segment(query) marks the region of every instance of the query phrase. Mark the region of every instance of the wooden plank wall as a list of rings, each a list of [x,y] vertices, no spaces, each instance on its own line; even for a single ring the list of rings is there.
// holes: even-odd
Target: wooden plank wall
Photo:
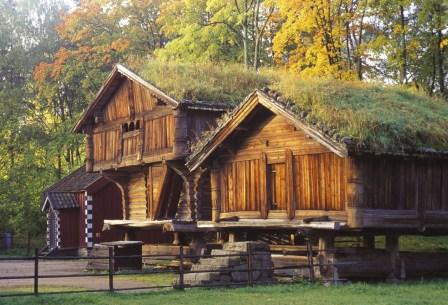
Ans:
[[[140,130],[137,130],[123,134],[122,151],[123,157],[132,156],[137,154],[138,152],[138,147],[140,136]]]
[[[94,234],[93,239],[94,243],[121,240],[123,236],[123,232],[117,229],[113,229],[105,231],[102,231],[103,225],[105,219],[122,219],[122,214],[121,193],[117,186],[112,183],[107,183],[105,186],[97,191],[92,195],[93,199],[93,230]]]
[[[301,210],[314,210],[345,211],[345,186],[346,180],[344,159],[339,157],[295,127],[281,117],[272,115],[264,122],[258,122],[259,127],[252,125],[247,135],[242,135],[233,139],[233,143],[225,144],[235,148],[232,155],[224,159],[220,171],[221,209],[223,213],[245,211],[256,211],[263,215],[269,210],[269,203],[274,202],[278,205],[270,207],[277,210],[288,212],[289,217],[294,217],[294,209]]]
[[[157,99],[153,96],[149,90],[141,85],[130,80],[126,79],[118,89],[107,105],[104,110],[104,118],[105,122],[113,121],[129,117],[131,116],[130,110],[135,113],[143,113],[152,110],[157,104]],[[132,107],[128,106],[132,105]]]
[[[415,209],[448,211],[448,161],[441,159],[422,159],[386,158],[364,157],[361,162],[361,167],[364,186],[364,196],[363,201],[366,208],[379,209],[387,209],[410,210]]]
[[[68,209],[59,209],[60,225],[60,240],[61,238],[60,248],[77,248],[81,245],[79,243],[80,237],[79,233],[80,227],[80,208],[70,208]]]
[[[168,152],[172,150],[174,145],[174,117],[171,109],[169,109],[152,95],[150,90],[141,85],[130,80],[124,80],[120,87],[118,88],[108,104],[103,108],[104,116],[103,114],[104,122],[97,124],[93,132],[93,153],[94,163],[98,165],[103,162],[109,164],[119,164],[122,157],[126,157],[129,162],[134,156],[136,162],[142,159],[142,154],[147,155],[153,155]],[[123,124],[131,124],[139,124],[140,128],[132,131],[122,132]]]
[[[246,211],[259,211],[261,207],[261,201],[260,194],[261,190],[258,186],[258,177],[260,177],[260,160],[254,159],[256,160],[250,160],[231,162],[228,163],[223,166],[221,172],[222,179],[221,180],[222,185],[221,187],[222,203],[223,201],[222,210],[223,212]]]
[[[173,148],[174,142],[174,120],[172,114],[170,114],[159,117],[145,120],[144,129],[145,134],[144,139],[144,152],[147,153],[157,152],[163,150],[169,150]]]
[[[194,110],[196,111],[187,111],[188,129],[188,137],[189,141],[196,141],[204,131],[212,129],[216,126],[216,118],[222,114],[220,112],[202,111]]]
[[[295,194],[298,210],[326,210],[343,211],[345,208],[346,181],[345,160],[332,153],[324,153],[320,154],[298,155],[294,157]]]
[[[164,173],[164,165],[160,164],[156,164],[149,167],[148,172],[147,186],[148,194],[148,218],[155,219],[155,214],[158,209],[158,202],[160,190],[162,185],[162,181]]]
[[[81,192],[77,192],[75,193],[76,199],[79,205],[79,214],[78,222],[79,222],[77,238],[78,238],[78,246],[81,247],[85,247],[86,245],[85,239],[86,235],[85,228],[85,222],[86,218],[85,213],[85,193],[86,192],[82,191]]]

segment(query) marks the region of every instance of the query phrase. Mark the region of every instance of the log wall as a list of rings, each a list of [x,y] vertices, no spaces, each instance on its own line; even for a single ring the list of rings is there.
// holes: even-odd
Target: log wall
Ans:
[[[364,207],[374,209],[389,209],[410,210],[420,208],[426,210],[435,210],[448,211],[448,162],[441,159],[413,159],[393,158],[363,157],[361,169],[364,186],[364,196],[363,201]]]

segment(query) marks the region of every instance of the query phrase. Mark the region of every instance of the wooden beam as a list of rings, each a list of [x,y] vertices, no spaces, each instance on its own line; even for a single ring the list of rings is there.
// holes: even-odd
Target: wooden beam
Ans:
[[[301,228],[325,230],[340,230],[346,228],[346,223],[337,221],[319,222],[304,223],[299,220],[254,219],[247,220],[231,221],[222,221],[218,222],[208,221],[197,221],[197,228],[246,228],[269,229],[299,229]]]
[[[363,226],[363,215],[360,209],[364,208],[364,186],[363,175],[361,165],[361,160],[351,157],[346,159],[345,163],[347,172],[346,177],[347,177],[346,184],[346,201],[345,208],[347,212],[348,216],[348,225],[352,228],[359,228]]]
[[[220,184],[221,186],[220,177],[220,172],[219,165],[215,163],[213,168],[211,168],[210,174],[211,194],[212,216],[212,221],[216,222],[220,221],[219,220],[221,209],[221,195]]]
[[[86,134],[87,134],[86,143],[86,172],[91,172],[93,171],[94,163],[94,148],[93,133],[92,126],[88,125],[85,130]]]
[[[267,177],[267,157],[265,153],[262,153],[260,159],[260,163],[259,161],[260,167],[259,171],[260,175],[259,179],[260,183],[259,185],[260,193],[260,208],[261,218],[267,219],[268,215],[268,208]]]
[[[133,81],[129,80],[126,81],[127,85],[128,93],[128,105],[129,117],[132,122],[135,118],[135,113],[136,113],[135,109],[135,105],[133,89]]]
[[[173,153],[177,156],[184,156],[188,149],[188,119],[186,111],[179,107],[173,111],[174,127],[174,142]]]
[[[289,219],[293,219],[295,216],[296,207],[295,192],[294,185],[295,187],[295,179],[293,159],[292,151],[289,149],[285,149],[285,161],[286,171],[285,175],[286,191],[287,207],[287,211]]]

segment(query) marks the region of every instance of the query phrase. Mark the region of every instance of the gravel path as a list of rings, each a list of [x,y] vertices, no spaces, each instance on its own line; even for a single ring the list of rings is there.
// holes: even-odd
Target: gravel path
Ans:
[[[84,289],[92,290],[109,289],[108,275],[99,277],[94,276],[61,278],[45,278],[39,279],[39,287],[52,287]],[[39,262],[39,275],[57,275],[80,274],[84,273],[89,274],[85,269],[88,260],[75,261],[69,260],[57,260],[47,261],[43,260]],[[17,276],[34,276],[34,261],[21,260],[21,261],[6,260],[0,262],[0,277]],[[33,288],[33,279],[27,279],[3,280],[0,280],[0,292],[9,290],[10,288],[25,287]],[[150,286],[150,284],[136,280],[130,280],[119,277],[114,277],[114,288],[118,289],[123,288],[142,288]]]

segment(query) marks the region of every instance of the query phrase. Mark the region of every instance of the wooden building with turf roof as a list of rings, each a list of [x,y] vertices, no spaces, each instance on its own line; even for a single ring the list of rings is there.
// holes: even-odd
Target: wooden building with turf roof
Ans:
[[[86,153],[87,161],[86,168],[88,172],[99,172],[118,187],[121,210],[120,219],[108,219],[104,220],[105,229],[117,228],[126,231],[125,240],[140,240],[150,244],[178,243],[178,232],[190,232],[196,230],[195,221],[197,213],[194,204],[195,182],[185,166],[185,158],[188,154],[188,143],[195,140],[197,135],[214,126],[216,118],[228,109],[228,105],[217,102],[192,101],[181,96],[171,96],[122,65],[116,65],[95,98],[89,105],[76,125],[74,131],[86,134]],[[167,78],[165,84],[171,79]]]
[[[362,237],[365,245],[372,246],[375,235],[386,235],[388,248],[397,248],[399,234],[447,234],[448,227],[448,106],[442,101],[403,89],[362,83],[324,80],[300,80],[283,71],[262,71],[255,73],[231,66],[207,66],[152,62],[141,69],[138,75],[120,65],[116,66],[74,129],[87,135],[87,170],[100,172],[120,189],[122,220],[105,220],[105,227],[126,229],[128,239],[140,240],[135,232],[156,237],[154,243],[165,242],[203,244],[200,240],[209,232],[218,232],[219,238],[226,237],[228,241],[254,239],[294,244],[298,230],[307,230],[320,238],[322,245],[332,245],[335,235],[356,235]]]
[[[382,143],[369,143],[368,139],[357,139],[348,135],[341,135],[335,127],[326,126],[316,118],[306,118],[314,114],[302,110],[293,102],[282,97],[279,92],[267,90],[263,91],[257,90],[225,117],[221,125],[201,139],[188,159],[187,166],[192,171],[199,170],[210,170],[212,185],[212,226],[229,228],[233,225],[241,229],[246,221],[248,227],[257,226],[252,219],[263,220],[260,226],[269,227],[272,221],[272,228],[300,225],[304,219],[326,217],[335,221],[332,226],[351,229],[396,229],[420,231],[444,231],[448,229],[448,151],[431,147],[394,146],[378,148]],[[219,221],[237,216],[238,222]],[[286,221],[285,225],[279,225],[279,219]]]

